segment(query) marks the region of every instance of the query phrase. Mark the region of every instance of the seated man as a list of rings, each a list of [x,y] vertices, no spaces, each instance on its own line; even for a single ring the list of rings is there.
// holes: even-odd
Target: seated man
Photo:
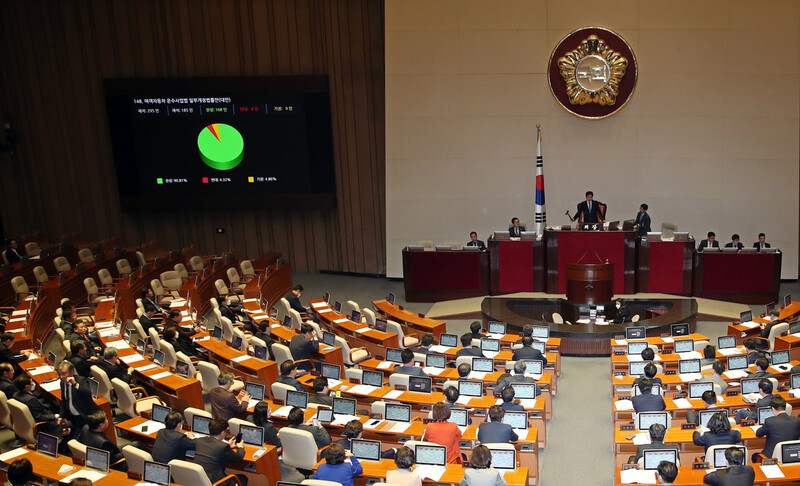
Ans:
[[[247,411],[251,396],[247,393],[240,399],[238,395],[230,391],[233,385],[234,379],[234,375],[229,372],[225,372],[218,375],[218,386],[209,393],[213,417],[227,421],[239,414]]]
[[[458,375],[459,379],[467,379],[471,372],[471,367],[470,365],[466,363],[461,363],[457,368]]]
[[[717,400],[717,396],[715,392],[711,390],[706,390],[701,396],[704,406],[706,410],[713,410],[711,409],[722,410],[718,406]],[[700,424],[699,415],[698,411],[692,410],[688,410],[686,413],[686,419],[687,423],[693,423],[699,426]]]
[[[766,242],[765,235],[764,233],[759,233],[758,237],[758,241],[753,244],[753,248],[755,248],[760,252],[762,249],[771,248],[770,244]]]
[[[755,361],[756,371],[748,375],[746,379],[752,379],[773,378],[774,376],[772,373],[767,371],[770,365],[769,360],[765,357],[760,357]]]
[[[427,376],[421,368],[413,365],[414,353],[411,349],[406,348],[401,351],[401,359],[403,364],[400,366],[395,366],[392,374],[402,374],[414,376]]]
[[[501,390],[513,383],[527,383],[535,385],[535,396],[538,396],[541,392],[540,387],[536,383],[536,379],[531,376],[525,376],[526,364],[522,361],[518,361],[514,363],[513,373],[505,373],[501,375],[495,385],[495,389]]]
[[[71,342],[71,355],[68,361],[70,361],[75,367],[77,373],[82,376],[89,378],[91,378],[91,367],[92,365],[87,358],[87,349],[85,341],[81,340],[76,340]]]
[[[533,326],[529,324],[523,327],[520,339],[516,341],[515,341],[514,345],[522,344],[522,339],[525,337],[532,337],[533,331]]]
[[[78,434],[77,439],[81,444],[110,452],[110,462],[112,469],[124,472],[127,472],[128,466],[126,462],[116,463],[124,458],[120,448],[109,439],[105,433],[109,425],[105,412],[101,410],[90,413],[86,418],[86,424]],[[129,444],[123,447],[130,447],[134,444]]]
[[[84,341],[87,347],[87,355],[91,357],[97,356],[102,349],[100,341],[98,337],[89,332],[88,327],[85,321],[79,321],[75,323],[73,330],[73,334],[69,337],[69,341],[72,342],[78,340]]]
[[[523,406],[517,402],[514,401],[515,395],[515,391],[513,387],[509,385],[504,387],[501,391],[501,395],[503,403],[501,405],[505,411],[519,411],[521,412],[525,410]]]
[[[523,347],[514,350],[512,358],[513,361],[526,360],[532,361],[533,360],[541,360],[544,367],[548,363],[546,358],[539,350],[532,347],[533,341],[533,337],[522,337],[522,343]]]
[[[754,364],[758,358],[765,356],[764,352],[759,349],[759,344],[757,340],[753,338],[747,338],[743,344],[747,350],[748,364]]]
[[[738,234],[733,234],[731,238],[732,241],[726,244],[725,247],[728,248],[735,248],[740,251],[744,248],[744,245],[740,242],[740,238]]]
[[[158,431],[153,447],[152,454],[154,461],[165,464],[174,459],[182,460],[186,460],[186,452],[189,450],[195,450],[197,440],[191,432],[185,434],[181,431],[182,425],[182,417],[181,413],[173,411],[167,415],[164,422],[165,428]]]
[[[160,333],[161,329],[157,324],[156,319],[156,315],[158,312],[158,308],[153,304],[149,302],[143,302],[144,309],[144,313],[139,317],[139,322],[142,327],[143,331],[149,336],[149,330],[153,329]]]
[[[434,344],[435,340],[433,334],[427,333],[422,336],[419,346],[414,349],[414,353],[427,354],[433,353],[430,351],[430,347]]]
[[[652,389],[652,381],[647,378],[642,378],[639,382],[639,387],[641,394],[636,396],[631,399],[635,412],[656,411],[662,411],[666,409],[666,405],[661,395],[655,395],[651,393]]]
[[[297,284],[292,288],[294,289],[283,297],[287,299],[291,308],[299,313],[302,319],[304,320],[308,319],[309,314],[307,308],[302,305],[300,298],[304,289],[302,285]]]
[[[32,393],[37,384],[26,374],[21,374],[14,379],[14,386],[18,391],[11,397],[27,406],[35,422],[38,423],[37,431],[46,433],[61,438],[64,434],[63,429],[59,423],[55,414]],[[66,446],[63,452],[66,452]]]
[[[676,479],[678,474],[678,469],[675,463],[667,461],[661,461],[657,467],[657,480],[661,486],[671,486]]]
[[[646,444],[638,445],[636,454],[630,457],[628,461],[630,463],[637,463],[643,456],[644,450],[679,450],[680,446],[677,444],[664,444],[664,439],[666,431],[666,426],[657,423],[650,425],[649,430],[648,430],[651,442],[650,444]]]
[[[470,324],[470,328],[471,336],[474,339],[480,339],[484,337],[482,333],[482,325],[480,321],[474,321]]]
[[[453,386],[449,386],[443,390],[443,392],[445,399],[445,403],[449,406],[450,410],[467,410],[466,408],[456,403],[460,395],[460,394],[457,388]],[[471,425],[472,421],[468,413],[468,425]]]
[[[20,262],[23,256],[18,247],[18,243],[16,239],[9,239],[7,247],[5,257],[9,264],[15,264]]]
[[[10,363],[14,368],[16,373],[22,372],[21,371],[18,366],[19,363],[28,359],[31,352],[28,350],[23,350],[18,352],[11,349],[17,333],[5,332],[0,335],[0,363]]]
[[[730,447],[725,450],[725,458],[728,464],[727,468],[718,469],[705,475],[702,481],[706,484],[714,486],[739,485],[753,485],[755,478],[755,471],[751,465],[744,465],[745,459],[744,451],[736,447]]]
[[[517,441],[519,438],[510,425],[503,423],[503,419],[505,414],[505,410],[503,406],[499,405],[494,405],[489,408],[488,414],[491,421],[481,423],[478,428],[477,438],[479,442],[483,444],[492,443],[509,443],[513,441]]]
[[[280,374],[282,375],[277,378],[276,382],[294,387],[298,391],[304,391],[303,385],[296,378],[297,372],[297,368],[294,362],[290,360],[285,360],[280,367]]]
[[[481,251],[482,250],[486,250],[486,246],[484,242],[478,239],[478,235],[475,231],[471,231],[469,237],[470,235],[470,241],[465,245],[468,246],[472,246],[479,247]]]
[[[14,377],[14,369],[12,364],[3,362],[5,363],[0,363],[0,389],[5,395],[7,399],[12,398],[16,394],[18,390],[12,381]]]
[[[643,377],[647,378],[651,380],[652,384],[661,384],[662,382],[661,378],[656,376],[658,370],[655,364],[651,363],[646,364],[643,370],[644,373]],[[633,383],[632,387],[638,386],[640,381],[642,377],[637,377]]]
[[[716,236],[714,232],[708,232],[706,240],[701,241],[698,247],[698,251],[702,251],[706,248],[712,247],[713,248],[719,248],[719,242],[717,242],[715,238]]]
[[[363,439],[363,424],[358,420],[351,420],[345,424],[342,432],[344,436],[344,439],[339,439],[336,443],[342,446],[345,450],[350,451],[351,449],[351,439]],[[395,457],[397,450],[396,448],[391,448],[381,452],[381,458],[393,459]]]
[[[770,312],[771,321],[766,324],[760,324],[761,328],[762,328],[760,336],[765,339],[768,339],[771,329],[776,325],[787,322],[785,319],[780,319],[780,311],[776,309]]]
[[[716,360],[716,349],[713,345],[709,345],[705,346],[702,353],[704,358],[701,361],[701,368],[703,371],[711,369],[711,368]]]
[[[198,438],[195,446],[196,452],[194,462],[202,467],[211,483],[215,483],[227,476],[226,465],[232,462],[237,463],[243,460],[245,451],[243,442],[235,443],[235,437],[225,440],[228,429],[228,421],[220,419],[214,419],[209,422],[209,436]],[[243,474],[236,474],[242,485],[247,486],[248,478]],[[233,486],[236,482],[231,478],[219,486]]]
[[[483,357],[481,350],[476,348],[472,348],[472,334],[466,333],[460,337],[460,341],[462,346],[463,347],[456,352],[456,357],[464,356],[468,356]]]
[[[642,350],[640,355],[643,361],[649,362],[653,362],[655,358],[655,353],[653,349],[649,347],[647,347]]]
[[[511,220],[511,225],[509,228],[509,237],[520,237],[522,232],[526,230],[525,226],[520,226],[519,218],[513,217]]]
[[[331,438],[328,432],[322,425],[314,426],[304,424],[304,411],[297,407],[293,407],[290,411],[287,418],[290,428],[308,431],[312,434],[316,443],[317,447],[321,449],[331,443]]]
[[[308,324],[303,323],[300,329],[300,333],[292,337],[289,346],[291,354],[295,362],[300,362],[303,360],[311,360],[313,354],[319,352],[319,343],[314,328]],[[312,370],[312,365],[310,361],[299,363],[298,366],[302,369],[308,371]]]
[[[719,360],[715,360],[711,367],[712,371],[712,375],[710,376],[709,380],[720,387],[720,393],[724,395],[727,391],[728,385],[723,376],[722,376],[726,369],[724,363]]]
[[[313,380],[313,384],[312,386],[315,393],[309,397],[309,403],[314,403],[324,405],[329,407],[333,407],[333,397],[330,396],[330,391],[328,385],[328,379],[322,376],[318,376]]]
[[[129,384],[133,382],[132,371],[132,367],[124,367],[120,362],[117,349],[111,346],[105,349],[103,353],[103,359],[96,362],[96,365],[104,371],[110,380],[117,378]]]
[[[759,395],[760,397],[756,402],[754,409],[743,409],[738,412],[735,417],[736,423],[746,420],[752,419],[756,417],[756,411],[758,408],[770,406],[773,395],[773,385],[771,381],[765,378],[760,380],[758,385],[759,387]]]
[[[786,401],[781,395],[776,395],[771,398],[770,405],[773,412],[773,416],[765,420],[763,425],[756,432],[756,437],[766,437],[765,446],[761,453],[767,458],[773,458],[775,445],[784,441],[791,441],[800,439],[800,418],[790,415],[786,413]],[[758,454],[754,454],[752,461],[756,462]]]

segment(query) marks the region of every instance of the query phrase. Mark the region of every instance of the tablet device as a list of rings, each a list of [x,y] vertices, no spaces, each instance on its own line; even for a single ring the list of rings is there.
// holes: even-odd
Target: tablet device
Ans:
[[[447,419],[448,422],[454,423],[459,426],[464,427],[468,426],[469,421],[468,416],[468,410],[459,408],[452,408],[451,411],[450,418]]]
[[[771,353],[772,365],[775,366],[790,363],[790,350],[784,350],[774,351]]]
[[[325,407],[321,407],[317,409],[316,419],[317,417],[318,422],[323,423],[329,423],[333,421],[334,414],[332,409]]]
[[[510,383],[515,393],[515,399],[534,399],[537,397],[538,385],[531,383]]]
[[[740,381],[741,387],[741,393],[746,394],[759,393],[759,385],[760,379],[743,379]]]
[[[37,433],[37,452],[47,455],[54,458],[57,457],[58,438],[55,436],[41,432]]]
[[[686,336],[690,334],[690,328],[689,323],[676,323],[670,325],[671,336],[674,337],[682,336]]]
[[[642,361],[632,361],[628,363],[629,371],[629,376],[640,376],[644,375],[644,367],[650,362]]]
[[[169,465],[145,460],[144,463],[143,477],[142,478],[145,483],[149,483],[167,486],[171,485],[170,484],[171,473]]]
[[[397,363],[402,363],[401,350],[397,348],[386,348],[386,361]]]
[[[417,444],[415,447],[415,461],[417,465],[421,465],[446,466],[447,460],[447,453],[446,446],[438,446]]]
[[[109,471],[110,453],[107,451],[91,447],[86,447],[85,467],[97,470],[106,473]]]
[[[259,383],[249,382],[245,382],[245,390],[254,400],[263,401],[265,397],[265,385]]]
[[[723,468],[728,467],[727,459],[725,457],[725,452],[726,448],[715,449],[714,456],[709,466],[715,468]],[[745,446],[730,446],[732,447],[736,447],[742,450],[745,460],[744,465],[748,464],[747,463],[747,454]]]
[[[387,331],[387,323],[386,319],[376,318],[374,328],[376,331],[385,332]]]
[[[495,321],[489,321],[488,326],[488,332],[492,334],[499,334],[506,335],[507,323],[503,322]]]
[[[543,361],[539,360],[522,360],[520,361],[526,365],[525,373],[529,373],[535,375],[539,375],[543,374]]]
[[[718,336],[718,349],[724,349],[736,347],[736,336],[730,335]]]
[[[175,365],[176,374],[184,378],[188,378],[189,376],[189,364],[183,361],[176,361],[176,367]]]
[[[286,396],[286,405],[288,406],[297,407],[301,409],[306,409],[308,404],[308,392],[304,392],[292,390],[288,390]]]
[[[264,443],[264,428],[259,426],[253,426],[244,424],[240,424],[239,431],[242,435],[242,439],[244,443],[252,446],[261,447]]]
[[[362,373],[362,384],[367,385],[379,387],[383,387],[383,373],[379,371],[363,370]]]
[[[689,392],[689,398],[691,399],[702,398],[703,393],[706,391],[713,391],[714,387],[712,382],[693,382],[688,384]]]
[[[394,293],[389,293],[387,299],[387,300],[389,304],[394,305],[396,300],[396,297]]]
[[[494,360],[490,358],[473,357],[472,362],[472,370],[478,372],[494,372]]]
[[[645,326],[632,326],[631,327],[627,327],[625,331],[626,339],[627,340],[645,339],[646,335]]]
[[[500,348],[500,339],[494,339],[483,337],[481,340],[480,349],[484,351],[495,352],[499,352]]]
[[[333,400],[333,413],[343,415],[356,415],[356,409],[357,401],[354,399],[350,399],[334,397]]]
[[[431,354],[426,354],[426,361],[425,363],[426,367],[430,367],[444,369],[446,366],[446,356],[437,354],[429,353]]]
[[[637,427],[639,431],[644,431],[649,430],[650,426],[654,424],[660,424],[667,428],[668,428],[668,412],[639,412],[637,415]]]
[[[731,356],[727,357],[727,366],[728,370],[738,370],[747,369],[749,366],[748,361],[748,357],[745,355],[740,355],[738,356]]]
[[[197,415],[193,415],[192,422],[192,433],[198,434],[209,435],[209,425],[211,418],[203,416]]]
[[[701,373],[701,361],[698,359],[690,359],[686,360],[679,360],[679,373],[682,374],[697,373]]]
[[[411,405],[406,405],[390,403],[385,404],[385,418],[387,421],[404,422],[411,422]]]
[[[323,343],[329,346],[334,346],[335,340],[335,334],[327,331],[323,331],[323,335],[322,339]]]
[[[643,451],[644,465],[644,470],[655,470],[662,461],[673,462],[671,463],[677,464],[678,460],[678,451],[674,450],[653,449]]]
[[[350,439],[351,454],[361,460],[379,462],[381,459],[381,441],[358,439]]]
[[[361,323],[362,312],[355,310],[354,309],[351,313],[351,318],[350,320],[357,323]]]
[[[341,372],[341,367],[338,365],[326,363],[322,363],[321,376],[330,379],[340,380]]]
[[[151,417],[154,422],[164,423],[167,416],[172,410],[170,407],[160,405],[154,403],[151,410]]]
[[[267,347],[262,345],[254,344],[254,357],[261,360],[267,360]]]
[[[675,353],[685,353],[694,351],[694,339],[681,339],[679,340],[674,340],[673,345]]]
[[[154,356],[153,361],[159,366],[163,366],[165,355],[164,351],[157,350],[154,352]]]
[[[439,345],[447,347],[459,347],[459,340],[457,335],[453,334],[448,334],[442,333],[444,334],[440,334],[439,341]]]
[[[95,380],[91,378],[88,379],[91,394],[92,394],[93,398],[98,398],[99,383]]]
[[[491,454],[491,467],[499,471],[514,471],[516,468],[516,449],[497,449],[489,447]]]
[[[510,412],[506,411],[503,418],[503,423],[506,424],[511,425],[513,429],[528,429],[528,416],[527,412]]]
[[[458,382],[459,396],[479,397],[483,396],[483,386],[482,382],[478,381],[464,380],[459,380]]]
[[[414,392],[426,393],[430,393],[432,388],[432,378],[425,376],[426,377],[418,376],[409,376],[409,383],[408,390]]]
[[[649,344],[645,341],[638,341],[632,342],[627,343],[627,355],[640,355],[644,349],[648,348]]]
[[[532,337],[535,339],[542,339],[546,340],[549,339],[550,331],[549,326],[540,326],[532,325]]]

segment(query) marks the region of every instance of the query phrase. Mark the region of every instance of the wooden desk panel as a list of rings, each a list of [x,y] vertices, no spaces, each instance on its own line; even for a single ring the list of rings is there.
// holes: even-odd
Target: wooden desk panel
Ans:
[[[487,243],[490,256],[491,280],[491,295],[525,291],[543,291],[545,287],[545,257],[543,240],[531,235],[525,235],[518,241],[511,241],[507,234],[497,234],[490,237]]]
[[[278,378],[278,366],[274,361],[268,360],[261,360],[231,347],[225,342],[211,338],[196,342],[197,345],[207,350],[210,360],[219,367],[222,372],[229,371],[238,376],[245,375],[248,377],[248,381],[252,381],[263,384],[269,389],[271,385]],[[240,361],[233,360],[247,356],[247,359]]]
[[[142,289],[150,286],[151,279],[159,279],[162,272],[173,270],[176,263],[185,263],[185,257],[180,257],[173,260],[167,260],[157,267],[144,274],[141,273],[141,268],[134,271],[135,278],[132,284],[128,278],[124,278],[115,285],[113,290],[117,293],[119,317],[125,321],[136,318],[136,299],[140,298]]]
[[[638,269],[637,280],[639,292],[659,292],[689,296],[692,292],[692,270],[694,247],[694,241],[655,241],[641,240],[639,247]]]
[[[782,253],[748,253],[694,252],[694,295],[699,297],[750,304],[765,304],[778,301],[780,282]]]
[[[446,333],[446,322],[420,316],[419,314],[404,309],[400,306],[391,304],[385,299],[371,301],[373,305],[378,311],[389,319],[424,333],[432,333],[437,342],[441,333]]]
[[[448,251],[409,251],[405,249],[402,252],[405,295],[407,302],[430,302],[487,295],[489,291],[489,260],[487,252],[462,250]]]

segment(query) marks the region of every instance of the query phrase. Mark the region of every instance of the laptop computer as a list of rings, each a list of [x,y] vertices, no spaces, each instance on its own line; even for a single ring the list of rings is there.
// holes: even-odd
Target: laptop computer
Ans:
[[[640,376],[644,375],[644,367],[650,362],[640,361],[631,361],[628,365],[629,368],[628,373],[631,376]]]
[[[425,363],[426,367],[429,367],[443,369],[446,367],[446,356],[437,354],[427,354]]]
[[[725,349],[732,348],[736,347],[736,336],[730,335],[723,336],[718,336],[718,349]]]
[[[379,462],[381,459],[381,441],[358,439],[350,439],[351,454],[361,460]]]
[[[256,344],[254,346],[254,357],[261,360],[267,360],[268,350],[266,346],[263,346]]]
[[[411,405],[396,404],[392,403],[387,403],[385,406],[385,417],[384,417],[387,421],[402,422],[411,422]]]
[[[107,451],[91,447],[86,447],[85,467],[96,470],[101,472],[108,473],[110,464],[110,453]]]
[[[395,294],[390,292],[388,295],[387,300],[389,304],[394,305],[396,300],[396,298]]]
[[[192,420],[191,429],[194,434],[209,435],[209,425],[211,418],[198,415],[193,415]]]
[[[740,370],[747,369],[749,365],[748,362],[748,357],[745,355],[740,355],[736,356],[731,356],[727,357],[727,367],[729,371],[736,370]]]
[[[323,331],[323,333],[322,340],[323,344],[330,346],[334,346],[336,334],[327,331]]]
[[[383,373],[379,371],[363,370],[362,373],[362,384],[371,386],[382,387],[383,385]]]
[[[671,462],[677,464],[678,460],[678,450],[653,449],[643,451],[643,462],[645,470],[655,470],[662,461]]]
[[[333,413],[343,415],[356,415],[356,410],[357,402],[355,399],[351,399],[334,397],[333,400]]]
[[[341,309],[342,305],[341,302],[337,301],[335,301],[333,308],[335,312],[340,313],[341,313]]]
[[[755,393],[759,393],[759,385],[760,379],[743,379],[740,381],[741,387],[741,392],[743,395]]]
[[[672,337],[682,336],[686,336],[690,334],[690,328],[689,323],[674,323],[676,324],[671,324],[670,329]]]
[[[495,352],[500,352],[500,339],[495,339],[483,337],[481,339],[480,348],[482,351]]]
[[[459,380],[458,383],[459,396],[479,397],[483,396],[483,386],[482,382],[478,381],[466,380]]]
[[[509,425],[514,429],[527,429],[529,424],[528,421],[528,416],[527,412],[512,412],[506,411],[503,418],[503,423]]]
[[[302,409],[306,409],[308,404],[308,392],[303,392],[299,391],[289,390],[286,395],[286,405],[288,406],[297,407]]]
[[[686,360],[679,360],[679,373],[682,374],[697,373],[701,373],[701,361],[698,359],[690,359]]]
[[[550,328],[547,326],[540,326],[532,325],[532,334],[531,336],[535,339],[540,339],[545,340],[549,339],[550,332]]]
[[[189,363],[182,361],[176,361],[175,372],[178,376],[185,378],[189,378]]]
[[[265,385],[259,383],[249,382],[245,382],[245,390],[250,396],[251,394],[252,399],[260,401],[264,400],[265,394]]]
[[[98,398],[99,383],[95,380],[91,378],[90,378],[86,381],[88,381],[91,393],[93,398]]]
[[[515,393],[514,392],[515,399],[534,399],[537,397],[537,393],[538,385],[531,383],[511,383],[511,385]]]
[[[673,343],[674,353],[685,353],[694,351],[694,339],[681,339],[679,340],[675,340]]]
[[[782,444],[782,459],[781,464],[792,464],[800,462],[800,444]]]
[[[316,418],[318,422],[323,423],[329,423],[333,421],[334,416],[333,409],[325,407],[321,407],[317,409]]]
[[[650,426],[654,424],[660,424],[667,428],[668,428],[668,412],[641,412],[637,414],[637,430],[642,431],[649,430]]]
[[[712,416],[716,413],[723,413],[727,420],[728,416],[728,409],[708,409],[706,410],[701,410],[697,413],[699,413],[699,421],[701,426],[707,427],[708,422]]]
[[[649,344],[645,341],[638,341],[632,342],[627,343],[627,355],[640,355],[644,349],[648,348]]]
[[[468,416],[468,410],[459,408],[455,410],[455,408],[451,410],[450,418],[447,419],[448,422],[454,423],[460,427],[464,427],[468,426],[469,421]]]
[[[711,382],[693,382],[688,384],[689,394],[690,399],[702,398],[702,396],[705,391],[714,391],[714,384]]]
[[[771,354],[772,366],[782,372],[788,371],[791,369],[790,360],[790,350],[785,350],[773,351]]]
[[[142,475],[143,482],[167,486],[171,484],[170,480],[171,476],[171,470],[169,465],[145,460],[144,463],[143,477]]]
[[[409,380],[408,391],[424,393],[430,393],[432,388],[432,377],[413,376],[409,376]]]
[[[54,458],[57,457],[58,438],[55,436],[41,432],[37,433],[37,452],[41,453]]]
[[[763,425],[765,420],[773,416],[774,415],[773,411],[771,407],[758,407],[757,410],[758,424]]]
[[[725,456],[725,452],[727,448],[722,448],[718,449],[715,449],[714,457],[708,459],[711,459],[709,466],[716,469],[728,467],[728,463]],[[747,463],[747,452],[745,446],[731,446],[742,450],[744,458],[744,465],[748,464]]]
[[[169,407],[160,405],[154,403],[151,409],[151,417],[153,421],[157,422],[164,423],[167,416],[173,410]]]
[[[401,350],[397,348],[386,348],[386,361],[398,363],[402,363]]]
[[[643,326],[629,326],[631,327],[626,327],[625,332],[626,340],[630,340],[645,339],[646,337],[646,328]]]
[[[264,428],[259,426],[253,426],[241,424],[238,431],[242,434],[242,439],[245,444],[261,447],[264,442]]]
[[[530,374],[537,375],[541,375],[543,372],[543,361],[539,360],[521,360],[521,362],[525,364],[525,373]]]
[[[376,331],[385,332],[387,331],[387,323],[386,319],[376,318],[374,328]]]
[[[472,370],[478,372],[494,372],[494,360],[491,358],[487,358],[473,357],[472,362]]]
[[[164,351],[156,350],[154,353],[153,361],[159,366],[163,366],[165,355]]]
[[[321,376],[330,379],[340,380],[341,372],[341,366],[333,364],[326,363],[322,363]]]
[[[440,334],[439,341],[439,345],[447,347],[459,347],[459,339],[457,335],[453,334],[448,334],[442,333],[444,334]]]
[[[515,449],[502,449],[489,447],[492,459],[491,462],[491,467],[501,472],[508,471],[515,471],[517,462]]]
[[[242,350],[242,345],[243,341],[241,337],[242,336],[235,335],[232,340],[231,345],[231,347],[237,350]]]
[[[495,321],[489,321],[488,326],[488,332],[492,334],[499,334],[506,335],[507,323],[503,322]]]
[[[446,446],[438,446],[417,444],[415,447],[415,461],[417,465],[428,465],[445,467],[447,463],[447,450]]]
[[[748,322],[752,321],[752,311],[747,310],[749,311],[746,311],[740,312],[740,322],[745,323],[743,322]]]

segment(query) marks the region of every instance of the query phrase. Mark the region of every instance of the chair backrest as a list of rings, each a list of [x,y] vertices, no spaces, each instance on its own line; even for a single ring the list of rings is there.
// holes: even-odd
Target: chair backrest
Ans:
[[[365,320],[367,324],[374,327],[376,319],[375,313],[370,309],[366,308],[362,308],[361,311],[362,315]]]
[[[128,466],[128,470],[142,474],[144,474],[144,465],[145,461],[153,461],[152,455],[146,451],[133,446],[122,447],[121,451],[125,459]]]
[[[238,272],[235,267],[229,267],[226,271],[226,275],[228,279],[232,286],[235,282],[240,282],[241,279]]]
[[[38,441],[33,432],[34,430],[35,422],[27,405],[12,398],[7,401],[11,416],[13,426],[13,430],[16,435],[24,439],[29,443],[35,444]]]
[[[79,260],[83,263],[90,263],[94,262],[94,256],[91,249],[87,248],[82,248],[84,249],[79,250],[78,254]]]
[[[406,348],[403,344],[404,338],[404,333],[401,325],[395,321],[387,320],[387,332],[395,333],[398,337],[398,341],[401,348]]]
[[[71,266],[68,260],[64,256],[60,256],[53,259],[53,264],[57,272],[66,272],[70,270]]]
[[[43,266],[36,266],[33,270],[34,277],[37,284],[43,284],[49,281],[49,277],[45,270]]]
[[[146,259],[144,255],[141,251],[136,251],[136,255],[139,267],[145,267],[147,263]]]
[[[312,470],[317,463],[317,458],[318,448],[311,432],[306,431],[289,427],[285,427],[281,429],[280,436],[283,452],[283,464],[300,469]]]
[[[293,309],[289,309],[288,314],[291,319],[291,325],[292,329],[295,329],[299,331],[303,323],[302,318],[299,312]]]
[[[72,439],[68,441],[68,446],[71,452],[73,458],[85,459],[86,455],[86,446],[75,439]]]
[[[294,361],[289,347],[283,344],[279,343],[274,343],[271,348],[273,354],[275,358],[276,363],[280,364],[287,360]]]
[[[240,267],[242,274],[246,276],[251,277],[255,276],[255,269],[250,260],[244,260],[240,262]]]
[[[191,377],[195,377],[197,373],[196,369],[193,363],[189,357],[185,354],[180,351],[176,352],[176,357],[177,361],[185,363],[188,365],[189,375]]]
[[[563,324],[564,321],[562,315],[561,317],[560,313],[554,312],[552,315],[552,319],[554,323],[559,324]]]
[[[36,256],[40,255],[41,251],[41,250],[37,242],[32,241],[25,244],[25,251],[28,256]]]
[[[98,383],[98,390],[97,392],[98,396],[103,398],[112,403],[111,394],[111,390],[113,386],[106,372],[96,365],[92,365],[90,368],[92,376]]]
[[[427,446],[437,446],[441,445],[436,443],[425,441],[411,440],[407,440],[403,445],[407,447],[408,447],[414,451],[416,456],[416,446],[420,445]]]
[[[136,411],[135,404],[136,400],[128,384],[117,378],[111,380],[112,385],[117,397],[117,406],[124,414],[130,417],[135,417],[138,415]]]
[[[244,333],[241,329],[237,328],[233,328],[233,336],[241,338],[241,344],[238,350],[243,352],[247,352],[248,348],[248,341]],[[232,340],[233,342],[233,337]]]
[[[456,367],[460,366],[462,364],[466,364],[470,365],[471,368],[472,364],[472,360],[473,356],[460,356],[456,358]]]
[[[278,320],[282,320],[283,316],[287,315],[291,309],[290,303],[286,298],[282,297],[279,301],[278,310],[279,311],[278,316]]]
[[[162,348],[161,339],[156,329],[151,327],[147,332],[150,338],[150,341],[154,350],[161,350]]]
[[[203,392],[209,392],[218,386],[217,378],[220,373],[218,366],[212,363],[201,361],[197,364],[201,377],[201,381]]]
[[[229,319],[225,317],[221,317],[220,322],[222,329],[222,335],[223,339],[227,342],[232,342],[233,336],[233,324]]]
[[[174,270],[162,272],[160,276],[161,282],[164,287],[174,290],[180,289],[183,283],[183,280],[178,272]]]
[[[392,373],[389,378],[389,384],[391,387],[395,387],[399,385],[403,387],[407,390],[409,385],[409,376],[411,375],[396,373]]]
[[[121,258],[116,261],[116,265],[118,272],[120,276],[125,275],[132,273],[132,269],[129,261],[125,258]]]
[[[12,287],[16,295],[29,294],[30,290],[28,285],[23,276],[14,276],[11,281]]]
[[[102,286],[109,286],[114,284],[113,278],[109,270],[105,268],[98,269],[98,277]]]
[[[346,315],[349,318],[352,314],[353,311],[360,311],[360,307],[356,301],[348,300],[342,307],[342,313]]]
[[[256,426],[251,422],[237,418],[231,418],[228,422],[231,434],[236,435],[238,434],[240,429],[240,425]]]
[[[724,450],[730,447],[738,447],[742,444],[717,444],[719,445],[710,446],[706,451],[706,462],[709,462],[709,466],[713,467],[712,463],[715,456],[715,450]],[[749,464],[750,460],[747,451],[745,453],[745,462]]]
[[[334,342],[335,346],[339,346],[342,350],[343,360],[344,364],[350,366],[354,365],[350,357],[350,352],[351,350],[349,345],[345,339],[337,335]],[[274,350],[274,344],[273,347]]]
[[[4,392],[0,391],[0,424],[1,424],[10,430],[14,428],[11,421],[11,416],[7,401],[8,400]]]
[[[372,402],[370,409],[370,413],[373,415],[377,415],[381,417],[381,418],[385,417],[385,408],[387,402],[382,400]]]
[[[99,289],[93,277],[88,277],[84,279],[84,286],[86,290],[90,297],[99,293]]]
[[[318,339],[321,341],[323,337],[322,331],[319,325],[311,320],[307,320],[304,322],[313,328]]]
[[[163,296],[167,293],[160,281],[159,279],[152,279],[150,282],[153,292],[156,297]]]
[[[789,323],[779,323],[781,324],[776,324],[772,326],[769,333],[768,338],[770,344],[769,351],[770,352],[774,351],[775,341],[776,337],[777,337],[788,331],[789,327]]]
[[[179,275],[182,279],[188,279],[189,277],[189,273],[186,267],[183,263],[178,263],[174,265],[174,269]]]
[[[293,391],[296,389],[289,385],[283,383],[273,382],[270,387],[274,400],[278,400],[285,403],[288,390],[289,391]]]
[[[222,296],[226,294],[230,293],[228,287],[227,287],[222,279],[217,279],[215,282],[215,287],[217,291],[218,295]]]
[[[192,424],[194,415],[209,418],[213,418],[212,414],[203,409],[200,409],[191,407],[187,407],[183,412],[186,422],[190,425]]]
[[[349,381],[354,382],[352,381],[357,381],[360,383],[362,380],[363,374],[363,370],[356,368],[346,368],[345,371],[345,378]]]
[[[143,340],[147,339],[148,335],[144,330],[139,320],[140,319],[134,319],[130,321],[132,322],[131,323],[134,327],[139,338]]]
[[[193,272],[194,271],[201,271],[205,268],[204,267],[203,261],[201,257],[197,255],[191,257],[189,261],[190,266]]]
[[[204,486],[211,486],[211,482],[205,472],[202,466],[198,464],[177,459],[173,459],[169,463],[171,473],[174,483],[183,485]]]
[[[640,315],[639,314],[635,314],[631,319],[633,323],[637,323],[640,319]]]
[[[177,356],[175,351],[173,345],[168,342],[161,340],[160,342],[161,350],[164,354],[164,359],[163,366],[174,369],[176,365],[177,360]]]
[[[772,457],[776,459],[779,463],[783,462],[782,449],[783,445],[800,445],[800,440],[793,440],[789,441],[785,441],[779,442],[774,446]]]
[[[219,304],[216,298],[217,297],[212,297],[208,299],[212,309],[218,310],[219,308]]]

